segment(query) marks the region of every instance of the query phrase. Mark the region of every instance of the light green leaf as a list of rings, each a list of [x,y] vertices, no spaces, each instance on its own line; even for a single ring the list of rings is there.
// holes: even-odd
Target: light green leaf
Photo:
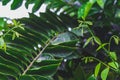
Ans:
[[[109,43],[105,43],[101,45],[95,50],[98,51],[102,48],[104,48],[104,46],[105,46]]]
[[[106,80],[108,75],[109,69],[110,68],[105,68],[101,73],[101,78],[102,80]]]
[[[115,52],[110,52],[109,54],[111,55],[109,56],[113,58],[111,59],[117,60],[117,56]]]
[[[89,0],[88,2],[80,7],[78,11],[78,18],[82,18],[84,21],[89,12],[92,7],[92,5],[97,1],[95,0]]]
[[[93,25],[94,24],[90,21],[85,21],[85,23],[89,25]]]
[[[0,41],[0,48],[4,47],[4,45],[5,43],[3,38],[1,36]]]
[[[101,45],[101,41],[98,37],[94,36],[94,40],[97,44]]]
[[[119,68],[119,64],[116,62],[109,62],[108,64],[112,67],[116,69],[118,69]]]
[[[101,63],[100,63],[96,65],[94,74],[96,78],[98,75],[101,67]]]
[[[105,5],[106,0],[97,0],[97,4],[103,9],[104,7],[104,3]]]
[[[17,32],[15,32],[16,37],[19,37],[21,35]]]
[[[113,36],[113,38],[116,44],[118,45],[119,43],[119,37],[117,36]]]
[[[14,40],[16,36],[15,33],[15,31],[12,36],[12,40]]]
[[[84,49],[89,43],[90,43],[93,38],[94,37],[90,37],[90,39],[89,37],[83,46]]]

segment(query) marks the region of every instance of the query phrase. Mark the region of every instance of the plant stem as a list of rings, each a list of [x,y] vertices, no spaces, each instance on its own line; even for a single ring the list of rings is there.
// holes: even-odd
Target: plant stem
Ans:
[[[52,40],[47,41],[46,45],[44,47],[39,53],[33,60],[25,70],[22,75],[25,75],[26,73],[31,67],[34,63],[40,56],[43,52],[49,45],[51,42],[52,41],[56,38],[56,36],[51,39]]]
[[[94,57],[88,57],[91,58],[101,63],[105,66],[110,68],[112,70],[116,72],[116,69],[113,68],[106,64],[100,60]]]
[[[14,27],[10,29],[6,32],[6,33],[1,36],[4,37],[11,31],[16,28],[18,27]]]

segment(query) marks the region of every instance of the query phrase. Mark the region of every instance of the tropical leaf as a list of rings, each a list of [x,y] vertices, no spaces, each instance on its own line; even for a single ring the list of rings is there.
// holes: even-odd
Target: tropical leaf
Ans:
[[[15,33],[11,32],[10,31],[6,34],[4,38],[1,38],[1,46],[3,46],[3,41],[6,43],[7,47],[6,51],[2,50],[0,50],[0,71],[1,75],[5,75],[2,77],[3,79],[12,78],[18,80],[22,80],[26,79],[33,80],[40,80],[38,79],[48,80],[55,74],[61,62],[61,60],[57,60],[53,57],[57,57],[60,58],[64,56],[64,58],[73,59],[78,57],[77,52],[76,42],[77,43],[79,41],[76,35],[69,31],[68,30],[69,27],[74,28],[78,24],[74,23],[74,21],[77,22],[77,21],[70,17],[64,17],[66,16],[62,14],[60,15],[59,16],[49,11],[45,12],[47,13],[42,13],[41,12],[40,17],[33,15],[35,14],[30,14],[30,18],[24,18],[17,20],[25,24],[24,29],[20,27],[21,24],[14,21],[13,25],[11,26],[20,26],[14,29]],[[70,18],[70,22],[64,23],[64,20],[69,20]],[[15,27],[11,27],[9,28],[13,28]],[[64,38],[62,37],[64,34]],[[61,39],[60,41],[57,39]],[[48,54],[50,58],[48,58]]]

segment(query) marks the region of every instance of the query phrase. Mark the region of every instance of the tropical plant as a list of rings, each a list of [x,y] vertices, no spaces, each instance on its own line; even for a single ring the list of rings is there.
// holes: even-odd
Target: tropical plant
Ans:
[[[0,53],[1,51],[0,58],[0,79],[3,80],[102,80],[120,80],[119,74],[120,76],[119,65],[119,50],[120,52],[119,45],[120,47],[119,40],[120,42],[119,35],[119,30],[120,30],[119,26],[120,10],[119,11],[120,4],[120,0],[85,0],[87,1],[79,0],[26,0],[25,3],[26,8],[29,8],[29,4],[34,4],[32,11],[34,12],[29,14],[29,18],[24,18],[13,20],[13,24],[7,24],[3,18],[0,19],[0,28],[1,32],[0,43]],[[33,14],[35,12],[40,8],[42,4],[47,4],[46,13],[40,13],[40,17]],[[13,0],[11,7],[12,10],[19,8],[23,2],[23,0]],[[2,4],[5,5],[11,0],[2,0]]]

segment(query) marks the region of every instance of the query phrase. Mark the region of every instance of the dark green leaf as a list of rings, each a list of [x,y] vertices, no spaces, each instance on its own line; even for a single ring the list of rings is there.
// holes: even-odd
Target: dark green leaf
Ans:
[[[36,75],[38,74],[44,76],[52,76],[56,71],[59,65],[60,64],[51,64],[53,65],[41,66],[43,67],[34,68],[28,71],[27,74]]]
[[[95,80],[97,79],[93,76],[95,75],[92,75],[86,80]]]
[[[11,0],[2,0],[2,5],[7,5],[7,3],[11,2],[9,1]]]
[[[43,76],[39,76],[35,75],[37,76],[32,76],[37,80],[49,80],[49,78]]]
[[[43,0],[36,0],[35,3],[35,4],[32,9],[32,12],[36,12],[40,7],[43,3],[45,1]]]
[[[75,70],[73,73],[74,77],[75,80],[86,80],[86,76],[83,68],[79,65]]]
[[[21,6],[23,2],[23,0],[13,0],[13,3],[11,5],[11,10],[14,10]]]
[[[0,80],[8,80],[8,79],[5,75],[1,74],[0,75]]]
[[[19,80],[37,80],[33,77],[28,75],[22,75],[24,76],[20,76]]]
[[[0,31],[4,29],[6,24],[6,23],[3,18],[0,18]]]

